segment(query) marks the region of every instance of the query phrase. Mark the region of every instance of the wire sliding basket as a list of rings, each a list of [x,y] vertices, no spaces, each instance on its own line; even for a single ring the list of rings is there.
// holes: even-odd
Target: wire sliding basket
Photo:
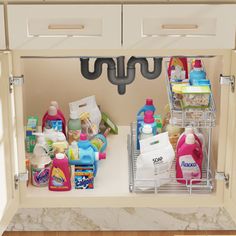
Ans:
[[[171,89],[171,86],[168,75],[168,69],[169,61],[165,61],[166,71],[166,84],[170,108],[171,118],[171,123],[174,125],[184,127],[189,126],[201,128],[205,128],[214,127],[216,124],[216,110],[213,96],[211,93],[210,99],[210,103],[209,108],[202,108],[204,109],[196,108],[189,108],[181,109],[179,105],[179,101],[174,99]],[[190,62],[187,63],[190,64]]]
[[[204,159],[202,169],[202,179],[197,180],[200,183],[193,183],[196,182],[196,179],[192,180],[189,184],[183,178],[178,180],[184,180],[186,184],[182,184],[177,182],[176,176],[175,165],[175,161],[173,161],[172,166],[170,172],[170,178],[147,179],[136,179],[136,165],[137,159],[140,153],[136,148],[136,123],[131,123],[131,135],[128,135],[128,142],[129,164],[129,188],[130,192],[135,193],[168,194],[172,193],[173,194],[206,194],[211,193],[214,189],[214,180],[212,176],[212,172],[210,166],[210,158],[209,149],[210,145],[207,139],[206,147],[204,153]],[[207,131],[211,132],[211,128]],[[209,132],[209,140],[211,136]]]

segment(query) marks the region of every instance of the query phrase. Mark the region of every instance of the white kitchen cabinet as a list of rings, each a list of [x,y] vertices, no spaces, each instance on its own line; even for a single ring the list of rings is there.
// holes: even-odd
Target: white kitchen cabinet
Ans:
[[[212,81],[213,90],[217,93],[216,102],[218,106],[218,116],[215,130],[217,134],[214,138],[212,147],[213,159],[217,162],[213,170],[229,174],[229,187],[227,187],[223,180],[216,181],[216,185],[211,193],[197,193],[190,194],[186,191],[173,193],[139,194],[129,192],[129,175],[127,141],[127,137],[130,133],[129,123],[133,120],[128,111],[137,110],[134,103],[128,101],[144,96],[155,96],[159,81],[148,86],[151,81],[143,80],[136,82],[124,96],[115,95],[115,88],[104,80],[88,81],[81,78],[79,82],[80,86],[71,87],[69,81],[73,76],[67,78],[63,81],[57,75],[54,82],[53,76],[48,74],[55,71],[54,67],[59,62],[57,70],[60,74],[60,60],[53,63],[46,57],[54,55],[73,61],[69,56],[75,57],[82,56],[79,51],[72,53],[68,51],[59,52],[51,51],[26,51],[12,52],[13,61],[11,65],[11,54],[1,54],[0,60],[2,70],[0,86],[2,96],[1,103],[2,110],[1,114],[3,131],[5,135],[1,137],[1,143],[5,145],[1,150],[5,163],[1,164],[1,181],[5,181],[4,195],[6,200],[1,201],[1,231],[5,228],[12,215],[18,207],[29,208],[54,207],[171,207],[214,207],[225,206],[236,220],[236,214],[235,202],[236,198],[235,163],[235,122],[236,110],[234,104],[236,94],[231,91],[229,85],[219,85],[219,73],[236,75],[235,69],[236,65],[236,53],[229,50],[181,50],[182,55],[192,56],[196,55],[211,56],[205,61],[209,60],[209,77]],[[94,93],[102,104],[107,107],[109,113],[119,116],[118,120],[126,116],[119,128],[119,134],[110,137],[107,152],[108,158],[102,165],[96,180],[95,190],[81,191],[73,189],[68,192],[51,192],[46,188],[37,188],[27,184],[24,180],[19,181],[17,189],[15,188],[14,175],[24,173],[25,169],[24,124],[25,108],[32,114],[33,109],[44,109],[44,107],[35,106],[35,104],[47,104],[49,100],[47,89],[59,79],[60,81],[57,92],[50,94],[56,98],[61,97],[63,102],[62,106],[67,106],[66,97],[77,91],[79,97]],[[15,75],[25,74],[25,83],[21,85],[19,78],[13,89],[14,94],[9,92],[9,77],[11,72]],[[159,56],[172,56],[173,51],[162,50],[154,52]],[[35,58],[40,57],[45,63],[38,64],[39,70],[35,71],[38,62]],[[15,109],[9,110],[9,106],[14,105]],[[126,112],[121,114],[121,106]],[[67,95],[60,96],[64,90]],[[99,85],[104,86],[104,90],[100,89]],[[146,85],[147,90],[140,90]],[[137,97],[135,91],[140,91]],[[65,74],[70,74],[69,69]],[[212,62],[212,58],[218,59]],[[27,70],[31,66],[33,70]],[[138,56],[138,51],[134,54]],[[116,105],[114,110],[114,100]],[[147,50],[146,57],[149,54]],[[98,56],[107,56],[103,54]],[[9,152],[5,150],[13,150]]]
[[[6,49],[5,36],[5,32],[4,17],[4,10],[3,5],[0,4],[0,50]]]
[[[112,49],[121,47],[121,5],[8,5],[9,44],[11,49],[88,49]]]
[[[171,49],[215,49],[219,48],[232,49],[235,47],[235,37],[236,21],[233,13],[236,11],[236,5],[181,5],[174,5],[124,5],[123,10],[124,43],[123,44],[125,48],[140,49],[158,49],[162,48]]]

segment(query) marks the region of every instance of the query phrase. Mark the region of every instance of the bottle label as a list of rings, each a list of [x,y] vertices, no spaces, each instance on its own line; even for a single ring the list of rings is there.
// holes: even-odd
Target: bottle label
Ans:
[[[32,184],[35,186],[39,186],[37,187],[43,186],[47,186],[48,184],[49,178],[50,168],[49,166],[42,169],[40,168],[37,168],[31,167],[32,171]]]
[[[180,156],[179,160],[179,164],[181,168],[182,172],[183,178],[187,180],[195,179],[199,179],[201,178],[201,174],[199,166],[195,161],[192,156],[193,155],[183,155],[185,156]]]
[[[73,141],[79,142],[77,141],[79,141],[80,133],[81,135],[81,130],[69,130],[68,133],[68,140],[70,145]]]
[[[60,187],[64,186],[65,182],[67,181],[65,176],[63,172],[60,168],[53,167],[52,174],[52,185],[55,187]]]
[[[62,120],[46,120],[45,127],[47,129],[52,129],[56,131],[62,132],[62,128],[63,124],[62,125]]]

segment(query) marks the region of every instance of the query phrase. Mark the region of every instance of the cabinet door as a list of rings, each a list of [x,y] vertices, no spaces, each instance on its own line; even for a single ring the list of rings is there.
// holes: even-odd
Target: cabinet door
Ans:
[[[0,201],[0,235],[6,228],[11,219],[15,213],[18,207],[18,199],[19,193],[16,191],[14,182],[15,164],[16,162],[14,153],[13,142],[13,126],[14,126],[13,122],[12,109],[11,96],[9,90],[10,59],[11,61],[10,54],[4,53],[6,54],[0,54],[0,184],[1,188]]]
[[[184,4],[174,5],[125,5],[123,13],[124,17],[124,48],[141,49],[161,49],[165,48],[170,49],[203,49],[234,48],[235,42],[235,21],[234,13],[236,10],[236,5],[182,5]]]
[[[225,188],[224,194],[225,202],[225,206],[228,211],[236,222],[236,91],[232,92],[229,88],[229,102],[228,121],[225,128],[227,128],[227,136],[226,157],[226,162],[225,173],[229,175],[229,186]],[[235,50],[232,54],[231,69],[231,74],[236,77],[236,52]]]
[[[9,43],[11,49],[112,49],[121,47],[121,5],[8,5],[8,12],[9,34]]]
[[[0,5],[0,50],[2,49],[6,49],[5,38],[5,34],[4,19],[4,12],[3,5]]]

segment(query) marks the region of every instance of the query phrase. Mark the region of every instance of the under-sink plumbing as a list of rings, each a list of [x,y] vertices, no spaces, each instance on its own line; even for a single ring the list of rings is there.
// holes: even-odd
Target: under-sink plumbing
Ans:
[[[122,95],[126,93],[126,85],[130,84],[134,81],[135,77],[135,64],[139,63],[141,67],[141,73],[144,78],[151,80],[158,78],[160,76],[162,69],[162,58],[158,57],[153,57],[154,66],[153,71],[149,71],[147,58],[143,57],[130,57],[127,63],[126,74],[125,73],[125,56],[121,56],[116,58],[116,63],[113,58],[96,58],[94,65],[94,71],[92,72],[89,71],[89,58],[80,58],[81,64],[81,72],[83,76],[87,79],[94,80],[100,77],[102,73],[102,65],[107,63],[107,76],[109,81],[113,84],[118,86],[118,93]]]

